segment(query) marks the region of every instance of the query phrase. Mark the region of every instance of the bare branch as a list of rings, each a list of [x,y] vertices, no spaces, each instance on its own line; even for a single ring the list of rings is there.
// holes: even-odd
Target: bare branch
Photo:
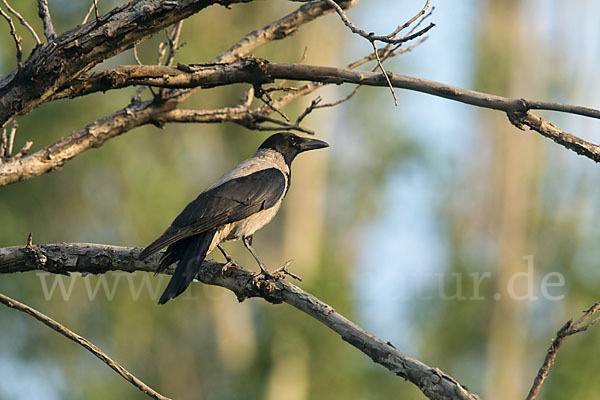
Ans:
[[[10,159],[0,165],[0,186],[32,178],[49,171],[61,168],[64,163],[84,151],[92,148],[101,146],[105,141],[139,126],[150,123],[156,123],[154,117],[175,107],[177,103],[173,101],[168,100],[155,103],[151,101],[131,105],[91,124],[80,130],[76,131],[54,143],[26,157]]]
[[[383,74],[364,71],[355,71],[348,69],[301,64],[273,63],[261,59],[249,58],[239,62],[223,64],[204,64],[180,65],[176,68],[160,66],[123,66],[113,69],[85,74],[68,88],[58,93],[55,98],[75,97],[91,93],[135,85],[146,85],[173,88],[212,87],[237,83],[264,84],[280,79],[340,84],[349,83],[379,87],[388,85],[388,80]],[[503,111],[508,113],[525,112],[531,109],[556,111],[600,119],[600,110],[574,105],[504,97],[462,88],[424,79],[387,72],[387,77],[393,87],[421,92],[480,107]]]
[[[26,155],[27,153],[31,148],[33,144],[33,141],[26,141],[25,143],[19,151],[14,157],[16,158],[20,158]]]
[[[80,25],[85,25],[94,10],[96,11],[96,20],[98,19],[97,0],[93,0],[91,5],[83,20]]]
[[[47,0],[38,0],[38,5],[39,15],[43,22],[44,34],[46,38],[48,43],[49,43],[56,39],[56,33],[51,18]]]
[[[315,109],[320,108],[334,107],[349,100],[359,91],[362,86],[358,85],[346,96],[338,100],[331,102],[327,103],[319,104],[314,107]]]
[[[163,113],[158,119],[158,123],[211,123],[232,122],[245,127],[250,130],[263,131],[279,131],[283,130],[298,131],[309,134],[314,135],[314,132],[300,126],[298,121],[293,124],[273,118],[268,116],[268,113],[273,112],[271,107],[266,106],[257,110],[249,110],[244,104],[236,107],[231,107],[214,110],[199,110],[177,109]],[[262,124],[268,122],[275,124],[275,126],[266,126]]]
[[[260,297],[274,304],[285,302],[313,317],[341,336],[341,338],[395,374],[412,382],[430,399],[465,399],[474,400],[478,398],[458,382],[438,369],[429,366],[399,351],[394,347],[372,335],[337,312],[330,306],[296,286],[284,280],[254,280],[255,275],[243,269],[232,266],[223,271],[224,264],[209,260],[205,260],[196,278],[203,283],[223,287],[232,291],[240,301],[253,297]],[[58,244],[34,246],[46,259],[43,265],[33,262],[31,252],[25,246],[0,248],[0,274],[20,271],[43,270],[54,273],[65,273],[78,272],[101,273],[116,270],[131,272],[136,271],[155,271],[161,254],[155,254],[143,262],[137,259],[141,249],[89,244]],[[170,269],[166,273],[174,272]]]
[[[399,32],[407,28],[411,25],[420,17],[425,14],[430,5],[430,0],[426,0],[426,3],[419,13],[418,13],[412,18],[405,23],[390,34],[386,36],[389,38],[395,37]],[[416,26],[418,27],[418,23]]]
[[[93,0],[93,6],[95,14],[95,18],[97,22],[99,18],[98,1],[98,0]]]
[[[56,321],[42,313],[1,293],[0,294],[0,302],[10,308],[26,313],[67,338],[77,343],[89,351],[125,379],[150,397],[156,400],[171,400],[155,391],[103,352],[95,345],[83,337],[72,331]]]
[[[26,27],[26,29],[30,32],[34,39],[37,45],[41,45],[42,43],[37,34],[30,24],[21,16],[21,14],[11,7],[7,0],[2,0],[3,3],[10,13],[14,15],[19,21],[22,25]]]
[[[87,24],[60,35],[54,42],[55,46],[38,47],[20,69],[11,73],[0,81],[0,129],[19,115],[25,114],[52,98],[55,91],[95,65],[112,56],[120,53],[168,26],[193,14],[217,2],[216,0],[187,0],[146,2],[130,2],[111,11],[98,19],[102,23]],[[232,4],[251,0],[228,0],[220,3]]]
[[[164,65],[171,66],[173,62],[175,54],[179,48],[178,44],[180,37],[183,24],[183,21],[179,21],[179,22],[175,24],[170,34],[167,35],[168,48],[168,52],[166,60]]]
[[[596,162],[600,162],[600,146],[586,141],[574,135],[565,132],[553,124],[528,112],[524,113],[517,112],[513,115],[509,114],[509,118],[515,125],[521,129],[523,125],[527,126],[566,148],[571,150]],[[569,109],[569,106],[564,109]]]
[[[554,364],[558,351],[561,346],[568,337],[577,333],[582,332],[600,321],[600,316],[588,322],[592,315],[600,311],[600,302],[598,302],[583,312],[585,313],[574,323],[572,319],[566,322],[560,329],[553,340],[551,345],[547,352],[544,362],[540,368],[526,399],[527,400],[534,400],[539,392],[544,381],[548,375],[550,367]]]
[[[373,33],[369,33],[355,26],[346,15],[341,7],[333,0],[326,0],[329,5],[336,11],[344,23],[352,32],[361,36],[370,42],[379,41],[392,44],[401,44],[413,40],[418,37],[423,35],[435,26],[435,24],[431,23],[426,27],[413,34],[398,39],[392,38],[404,28],[395,30],[395,31],[388,35],[380,36]],[[425,6],[428,7],[428,2]],[[410,23],[406,26],[410,25]]]
[[[14,159],[0,166],[0,186],[28,179],[56,169],[60,169],[65,162],[88,149],[100,146],[107,140],[142,125],[150,123],[160,126],[169,119],[167,113],[172,110],[192,93],[193,89],[170,90],[164,96],[166,100],[141,102],[134,98],[133,104],[89,125],[85,128],[74,132],[55,143],[31,155],[18,160]],[[281,39],[297,31],[300,26],[331,11],[324,1],[304,5],[297,10],[275,22],[249,34],[238,43],[214,60],[233,61],[260,46],[272,40]],[[274,101],[274,107],[282,107],[301,95],[310,93],[322,85],[310,83],[291,95],[287,95]],[[345,8],[355,4],[357,0],[340,2]],[[271,111],[263,107],[255,114],[267,114]],[[69,96],[69,90],[64,89],[62,94],[65,98]]]
[[[2,133],[0,136],[0,164],[1,164],[6,154],[5,155],[7,140],[7,134],[6,129],[5,127],[2,131]]]
[[[134,58],[137,63],[137,65],[142,66],[143,64],[140,59],[138,55],[137,48],[136,44],[135,46],[134,44],[133,49]]]
[[[22,67],[22,38],[17,34],[16,29],[10,16],[0,7],[0,15],[6,20],[9,25],[11,35],[15,43],[16,51],[17,67],[20,68]]]
[[[383,67],[381,60],[379,56],[377,47],[376,46],[374,41],[371,42],[371,43],[373,47],[375,58],[376,56],[377,63],[382,73],[385,77],[391,92],[393,96],[395,106],[398,106],[398,102],[394,89],[390,80],[384,68]]]
[[[226,51],[212,61],[214,63],[222,63],[234,61],[250,53],[256,48],[274,40],[284,39],[297,31],[299,27],[323,15],[333,11],[326,0],[308,3],[300,7],[295,11],[280,19],[266,26],[247,35]],[[359,0],[349,0],[345,1],[340,1],[339,6],[345,9],[354,6]]]
[[[241,62],[226,64],[194,65],[181,68],[158,66],[123,66],[110,71],[97,72],[84,76],[85,80],[70,87],[76,92],[62,91],[59,96],[75,96],[82,93],[132,85],[153,85],[161,87],[209,87],[226,84],[246,82],[254,85],[267,83],[276,79],[305,80],[313,82],[274,101],[271,105],[275,110],[303,95],[310,93],[325,83],[351,83],[368,86],[388,86],[384,75],[371,72],[299,64],[276,64],[257,59],[245,59]],[[78,131],[57,143],[18,161],[4,163],[0,168],[0,186],[36,176],[59,166],[82,151],[100,145],[110,138],[146,123],[161,124],[169,119],[160,115],[175,108],[182,99],[189,95],[189,90],[171,91],[169,100],[165,103],[147,102],[131,106],[93,124],[82,131]],[[503,111],[509,116],[511,122],[520,127],[526,125],[561,145],[600,163],[600,146],[588,142],[562,131],[553,125],[527,112],[531,105],[536,109],[546,109],[600,118],[600,110],[564,104],[549,103],[497,96],[451,86],[432,81],[388,73],[388,77],[393,87],[417,91],[481,107]],[[268,114],[271,106],[264,106],[257,113]],[[293,129],[297,128],[290,124],[286,128]],[[97,130],[103,133],[91,134]]]
[[[422,38],[408,47],[404,48],[400,48],[393,50],[387,48],[379,49],[378,52],[379,57],[384,60],[388,58],[396,56],[400,54],[412,51],[416,47],[424,42],[428,39],[428,36]],[[373,53],[369,54],[371,55],[366,56],[361,59],[354,62],[348,65],[347,68],[354,69],[370,61],[376,60],[377,56]]]
[[[11,157],[12,155],[14,144],[14,140],[16,136],[16,131],[18,127],[18,123],[17,123],[16,119],[12,124],[8,137],[5,153],[6,158],[7,157]]]

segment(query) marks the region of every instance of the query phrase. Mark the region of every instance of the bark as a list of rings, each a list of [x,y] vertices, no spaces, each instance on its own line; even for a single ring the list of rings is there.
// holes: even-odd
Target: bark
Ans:
[[[437,400],[448,399],[465,399],[474,400],[479,398],[453,378],[399,351],[394,346],[379,339],[338,313],[330,306],[298,287],[282,279],[274,280],[256,280],[254,274],[238,267],[230,267],[223,271],[224,264],[211,260],[205,260],[197,277],[200,282],[225,288],[231,290],[240,301],[253,297],[260,297],[274,304],[285,302],[313,317],[341,336],[341,338],[395,374],[408,380],[417,386],[428,398]],[[156,271],[161,254],[155,254],[143,262],[136,259],[142,249],[92,244],[51,244],[47,245],[0,248],[0,274],[40,270],[62,274],[77,272],[98,274],[116,270],[129,272],[140,271]],[[172,274],[172,268],[165,273]]]
[[[29,58],[23,63],[22,67],[16,70],[0,81],[0,129],[18,116],[28,113],[36,107],[50,99],[57,90],[94,66],[108,58],[120,53],[164,28],[213,4],[228,6],[235,3],[248,2],[253,0],[177,0],[161,1],[156,0],[142,2],[134,1],[115,9],[95,20],[66,32],[47,45],[36,47]]]

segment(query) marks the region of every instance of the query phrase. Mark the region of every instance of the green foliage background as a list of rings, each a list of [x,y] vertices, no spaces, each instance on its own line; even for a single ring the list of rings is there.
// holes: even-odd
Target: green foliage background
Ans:
[[[487,399],[524,397],[556,329],[598,298],[597,166],[534,134],[517,132],[502,115],[398,90],[400,106],[394,109],[389,91],[365,88],[348,104],[309,115],[307,123],[333,145],[329,150],[300,157],[294,167],[294,185],[278,218],[255,236],[256,247],[270,266],[295,257],[294,271],[305,278],[301,286],[401,350],[447,372]],[[25,273],[0,277],[0,291],[41,310],[92,341],[152,387],[174,399],[363,399],[422,398],[417,389],[377,365],[317,322],[287,306],[273,306],[254,299],[238,305],[232,293],[195,283],[183,297],[159,307],[155,302],[167,279],[139,273],[65,278]],[[248,131],[234,124],[141,127],[75,158],[58,171],[0,189],[0,246],[23,245],[30,231],[36,243],[87,242],[143,247],[156,237],[192,198],[238,161],[249,156],[267,134]],[[388,64],[390,70],[434,79],[455,67],[455,59],[466,59],[456,84],[503,95],[594,105],[599,100],[586,91],[586,64],[577,58],[598,36],[592,36],[562,59],[556,46],[564,32],[560,26],[579,23],[580,14],[560,18],[562,6],[537,2],[548,13],[546,23],[530,21],[531,1],[464,1],[456,9],[466,11],[461,21],[449,2],[438,2],[433,19],[438,25],[424,45]],[[91,355],[23,314],[0,309],[0,399],[63,399],[146,398]],[[262,0],[228,9],[213,7],[185,21],[177,62],[200,63],[210,60],[248,32],[269,23],[295,8],[298,4]],[[15,148],[32,139],[36,150],[129,103],[134,88],[50,103],[21,118]],[[342,66],[369,52],[369,44],[351,35],[333,14],[309,24],[291,38],[258,49],[254,55],[281,62],[296,62],[309,45],[307,64]],[[595,398],[598,331],[590,331],[567,341],[543,393],[546,399]],[[494,301],[494,293],[505,293],[507,278],[527,268],[522,256],[534,255],[536,288],[545,273],[559,271],[565,278],[562,300]],[[363,1],[348,14],[358,24],[379,33],[392,29],[422,6],[421,2]],[[189,108],[217,108],[237,104],[245,85],[200,91],[184,104]],[[55,24],[59,32],[79,24],[89,4],[49,0]],[[440,290],[455,294],[458,275],[466,297],[474,293],[469,273],[492,273],[479,289],[484,300],[443,299]],[[424,286],[427,301],[415,292],[416,282],[399,279],[422,269],[432,253],[431,269],[442,276],[439,287],[433,274]],[[592,122],[548,113],[549,119],[583,136],[599,127]],[[12,39],[5,32],[0,35],[0,73],[7,74],[15,67]],[[137,47],[143,63],[154,64],[161,34]],[[35,1],[13,3],[41,33]],[[135,63],[131,50],[96,67],[101,68]],[[44,297],[44,286],[60,281],[73,292],[64,300],[58,286],[49,300]],[[241,264],[253,266],[253,261],[238,243],[226,245]],[[327,102],[343,96],[350,88],[338,87],[320,92]],[[418,248],[407,249],[399,232],[422,239]],[[292,118],[302,112],[310,98],[285,110]],[[100,0],[101,13],[121,3]],[[27,54],[33,43],[19,26]],[[454,42],[461,43],[458,54],[443,53]],[[595,7],[589,0],[581,11],[592,15]],[[448,27],[470,26],[450,36]]]

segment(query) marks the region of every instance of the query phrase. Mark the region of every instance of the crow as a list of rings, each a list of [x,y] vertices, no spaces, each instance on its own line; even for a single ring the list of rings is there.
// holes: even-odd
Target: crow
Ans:
[[[138,257],[141,261],[163,248],[168,247],[160,261],[157,273],[178,262],[174,273],[158,303],[163,304],[182,293],[196,276],[206,255],[217,246],[230,262],[231,259],[220,245],[223,241],[241,240],[256,260],[263,275],[271,276],[253,248],[252,243],[253,234],[272,220],[278,211],[291,183],[291,163],[298,154],[305,151],[329,147],[328,143],[321,140],[306,138],[287,132],[281,132],[271,136],[263,142],[253,156],[237,165],[185,207],[161,236],[145,248]]]

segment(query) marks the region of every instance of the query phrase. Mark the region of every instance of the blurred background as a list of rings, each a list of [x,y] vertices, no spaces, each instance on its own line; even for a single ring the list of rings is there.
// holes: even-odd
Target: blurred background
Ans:
[[[272,268],[293,257],[292,271],[305,278],[300,285],[375,335],[428,364],[438,367],[487,399],[524,398],[557,329],[597,300],[600,286],[598,213],[600,169],[593,163],[532,132],[521,132],[509,124],[505,115],[422,94],[398,90],[398,108],[386,88],[363,88],[352,100],[337,107],[313,112],[304,123],[332,145],[329,149],[304,155],[295,162],[292,188],[278,217],[255,236],[255,248]],[[160,308],[155,302],[168,280],[143,273],[61,277],[46,274],[24,273],[0,277],[0,291],[41,310],[95,343],[154,389],[174,399],[353,399],[424,398],[415,387],[379,366],[319,323],[287,305],[274,306],[256,298],[238,304],[232,292],[195,283],[184,295]],[[251,155],[268,134],[249,131],[236,125],[170,125],[160,129],[150,126],[138,128],[68,162],[62,170],[0,189],[0,247],[24,245],[30,231],[35,243],[86,242],[143,247],[160,234],[187,203],[233,165]],[[566,1],[526,0],[433,1],[435,26],[424,45],[385,63],[388,70],[506,96],[600,107],[597,66],[600,62],[600,3],[592,0]],[[86,351],[23,314],[0,308],[0,399],[64,399],[147,398]],[[176,62],[200,63],[209,61],[248,32],[265,25],[295,9],[299,4],[262,0],[226,8],[214,6],[185,21]],[[306,63],[341,67],[369,53],[371,44],[350,33],[333,14],[306,25],[294,37],[259,48],[254,54],[277,62],[297,62],[308,45]],[[20,119],[15,148],[32,139],[36,150],[128,104],[135,88],[47,104]],[[567,340],[542,391],[544,399],[597,398],[598,328]],[[386,34],[420,10],[425,1],[363,1],[347,13],[365,31]],[[199,91],[183,105],[187,108],[215,108],[237,105],[246,85]],[[586,140],[598,142],[599,121],[543,111],[538,114]],[[90,2],[48,1],[59,34],[81,22]],[[5,75],[15,68],[14,48],[5,23],[0,21],[0,74]],[[154,64],[161,34],[137,47],[144,64]],[[42,33],[34,0],[11,2]],[[225,245],[238,262],[254,269],[255,264],[240,242]],[[345,96],[353,87],[339,86],[317,92],[328,102]],[[130,50],[98,66],[102,68],[136,63]],[[284,109],[294,119],[316,94]],[[123,2],[99,0],[101,14]],[[33,43],[19,24],[27,55]]]

